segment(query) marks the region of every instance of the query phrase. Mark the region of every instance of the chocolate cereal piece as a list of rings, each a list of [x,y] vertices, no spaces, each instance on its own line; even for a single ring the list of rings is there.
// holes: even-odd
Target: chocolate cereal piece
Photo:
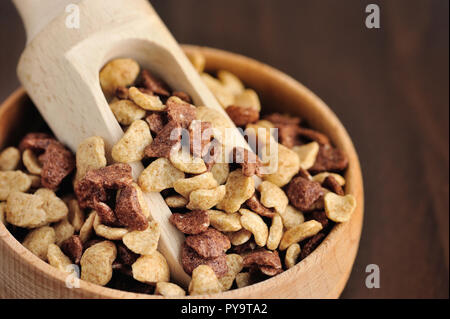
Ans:
[[[94,198],[94,203],[92,208],[96,211],[100,219],[100,222],[105,225],[110,226],[115,226],[119,224],[116,216],[111,208],[106,203],[98,201]]]
[[[331,172],[338,172],[343,170],[347,168],[348,164],[348,159],[344,153],[340,149],[333,147],[330,145],[321,145],[315,162],[313,166],[308,170],[312,173],[315,174],[326,171]]]
[[[298,135],[309,140],[315,141],[322,145],[326,145],[330,144],[330,142],[329,138],[325,135],[317,131],[311,129],[300,127],[298,127],[297,132]]]
[[[242,174],[245,176],[250,177],[256,174],[259,176],[262,163],[259,158],[256,154],[241,147],[234,147],[233,152],[233,162],[242,165]]]
[[[64,253],[64,254],[68,256],[74,264],[79,264],[80,261],[82,256],[83,250],[83,244],[79,236],[77,235],[72,235],[72,236],[65,240],[61,245],[61,249]]]
[[[209,149],[210,143],[213,137],[213,127],[210,122],[196,121],[192,121],[189,128],[190,148],[191,152],[194,157],[202,157],[206,155]]]
[[[155,134],[159,134],[163,128],[165,124],[165,116],[160,112],[154,112],[147,116],[145,119],[149,126],[151,132]]]
[[[119,99],[123,100],[124,99],[128,99],[129,95],[129,93],[128,88],[124,87],[118,87],[115,92],[115,96]]]
[[[252,211],[262,216],[271,218],[275,216],[275,214],[274,210],[268,208],[263,205],[260,201],[255,193],[254,195],[245,202],[246,206]]]
[[[297,125],[287,124],[278,124],[277,129],[278,127],[278,135],[280,143],[285,146],[289,148],[292,148],[293,146],[301,144],[301,142],[299,139],[298,135],[298,131],[299,127]]]
[[[116,203],[115,214],[120,223],[125,226],[131,230],[139,230],[144,231],[148,226],[148,221],[143,213],[139,202],[136,188],[132,186],[126,186],[120,190]]]
[[[296,125],[296,126],[300,124],[301,120],[299,117],[295,117],[285,114],[276,113],[272,113],[264,117],[264,119],[270,122],[276,126],[283,125]]]
[[[286,193],[288,197],[291,204],[298,209],[302,211],[308,210],[313,203],[321,197],[324,193],[321,186],[318,182],[310,181],[304,178],[299,176],[294,178],[287,186]]]
[[[152,143],[145,148],[144,152],[147,157],[162,157],[169,158],[170,153],[175,146],[181,141],[181,126],[173,121],[166,124],[153,141]]]
[[[282,267],[280,258],[277,251],[271,251],[263,249],[259,249],[247,254],[243,258],[243,263],[244,267],[258,266],[261,272],[267,275],[272,276],[282,272]]]
[[[210,227],[204,232],[198,235],[194,235],[186,237],[186,244],[193,249],[203,258],[212,258],[217,257],[223,254],[227,250],[231,247],[231,243],[227,236],[213,228]]]
[[[148,70],[142,70],[141,75],[141,80],[140,82],[144,88],[155,94],[166,96],[169,96],[169,89],[166,84],[162,81],[153,76]]]
[[[169,98],[166,103],[167,109],[166,109],[169,122],[173,122],[178,123],[181,127],[186,128],[190,125],[192,121],[196,119],[196,107],[179,99],[175,98]]]
[[[308,239],[304,245],[302,247],[300,254],[300,260],[301,260],[307,257],[311,252],[315,250],[320,243],[321,243],[325,236],[325,234],[323,233],[319,233]]]
[[[204,258],[197,254],[195,250],[194,250],[185,243],[183,243],[181,255],[181,259],[183,268],[187,274],[191,275],[193,270],[200,265],[207,265],[212,268],[218,278],[222,277],[228,272],[228,268],[226,260],[226,255],[222,254],[217,257],[213,258]]]
[[[206,210],[195,210],[190,212],[182,214],[179,213],[175,213],[170,216],[170,222],[174,225],[182,232],[185,234],[196,235],[201,233],[207,230],[210,224],[209,216]]]
[[[244,107],[235,105],[231,105],[226,108],[226,111],[229,116],[236,126],[245,126],[250,123],[253,123],[259,120],[259,112],[257,109],[248,107]]]
[[[173,93],[172,91],[172,96],[175,96],[186,102],[190,104],[192,104],[192,100],[190,96],[186,93],[182,91],[174,91]]]
[[[57,142],[51,142],[46,149],[44,154],[39,157],[39,158],[43,164],[41,176],[41,185],[52,190],[56,190],[64,178],[70,174],[74,170],[75,166],[75,158],[73,154],[61,144]]]
[[[329,221],[326,215],[325,211],[321,210],[322,211],[314,211],[307,215],[307,216],[305,219],[305,221],[311,220],[315,220],[321,223],[324,230],[329,225]]]
[[[345,194],[345,193],[342,187],[332,175],[328,175],[322,183],[322,186],[339,195],[344,196]]]
[[[137,254],[132,251],[125,246],[122,242],[118,242],[116,245],[117,249],[117,254],[118,260],[121,264],[125,265],[130,266],[139,258],[139,254]]]
[[[56,140],[48,134],[44,133],[28,133],[21,141],[19,145],[19,149],[22,153],[25,149],[30,149],[34,151],[42,151],[46,149],[50,143],[55,142],[56,142]]]

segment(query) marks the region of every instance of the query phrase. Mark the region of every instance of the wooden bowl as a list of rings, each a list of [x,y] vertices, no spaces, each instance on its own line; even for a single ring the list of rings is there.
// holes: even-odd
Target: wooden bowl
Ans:
[[[294,267],[268,280],[247,287],[209,296],[202,296],[197,298],[338,298],[348,279],[357,252],[363,219],[363,185],[359,161],[350,137],[336,116],[323,101],[302,85],[287,75],[268,66],[243,56],[219,50],[201,47],[185,46],[186,51],[200,50],[206,57],[208,71],[226,69],[237,75],[247,86],[255,89],[260,96],[265,111],[287,112],[302,117],[313,127],[327,134],[335,145],[342,149],[349,157],[349,166],[346,173],[346,192],[354,195],[357,200],[357,208],[349,222],[337,225],[315,251]],[[79,288],[66,288],[67,275],[59,271],[36,257],[18,242],[9,232],[4,225],[0,223],[0,298],[163,298],[158,296],[131,293],[99,286],[80,280]],[[18,89],[0,107],[0,148],[18,143],[22,135],[45,124],[26,95],[24,89]]]

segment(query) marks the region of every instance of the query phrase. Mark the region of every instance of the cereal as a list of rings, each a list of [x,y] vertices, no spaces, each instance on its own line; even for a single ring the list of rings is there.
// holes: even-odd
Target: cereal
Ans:
[[[42,171],[42,166],[35,155],[32,150],[28,149],[27,149],[23,152],[22,156],[22,160],[24,165],[28,171],[32,174],[37,175],[41,175]]]
[[[21,192],[27,192],[31,185],[31,181],[30,177],[26,174],[20,171],[0,171],[0,200],[7,200],[8,196],[12,193],[16,191]]]
[[[28,174],[29,177],[31,181],[31,187],[32,189],[36,189],[40,187],[41,187],[41,177],[36,175],[32,175]]]
[[[325,212],[326,211],[320,210],[322,211],[314,211],[308,214],[308,220],[310,220],[312,219],[317,221],[321,223],[324,230],[325,229],[326,229],[330,223],[330,221],[327,216]]]
[[[244,176],[241,171],[235,170],[229,174],[226,184],[226,193],[224,198],[217,206],[217,208],[223,210],[228,213],[232,213],[238,211],[243,203],[253,195],[254,191],[254,182],[253,178]]]
[[[201,158],[197,157],[193,157],[190,153],[183,150],[183,148],[176,152],[171,152],[169,157],[170,161],[175,168],[185,173],[194,174],[200,174],[206,172],[207,168],[204,162]]]
[[[149,218],[151,213],[149,207],[142,191],[138,184],[137,184],[133,182],[131,186],[135,188],[137,193],[137,199],[141,208],[141,213],[147,218]]]
[[[183,178],[176,180],[173,184],[175,191],[184,197],[189,198],[191,192],[200,189],[213,189],[219,187],[218,182],[214,178],[212,172],[207,172],[193,177],[187,178]]]
[[[239,78],[237,76],[230,72],[225,70],[219,70],[217,73],[217,77],[221,83],[223,87],[235,96],[242,93],[245,89],[243,84]]]
[[[179,98],[185,102],[192,104],[192,100],[190,96],[185,92],[181,91],[173,91],[171,95]]]
[[[303,247],[303,248],[300,254],[300,258],[301,260],[307,257],[313,250],[317,248],[317,246],[321,243],[325,236],[326,235],[322,233],[318,233],[309,239]]]
[[[6,202],[0,202],[0,223],[4,223],[2,224],[7,225],[6,216]]]
[[[12,171],[16,170],[20,162],[20,152],[17,148],[13,147],[6,147],[0,154],[0,171]]]
[[[224,199],[226,191],[225,185],[221,185],[216,188],[212,189],[202,189],[196,190],[191,192],[189,196],[189,204],[185,207],[192,210],[197,209],[206,210],[211,208],[215,206]]]
[[[39,156],[39,161],[43,163],[41,175],[41,182],[42,186],[48,188],[52,190],[56,190],[64,178],[70,174],[74,170],[75,166],[75,159],[72,153],[60,143],[55,141],[50,143],[43,154]]]
[[[337,194],[337,195],[344,196],[345,194],[344,190],[343,189],[339,183],[332,175],[326,177],[322,184],[322,188],[323,187]]]
[[[161,101],[159,97],[155,95],[150,95],[146,93],[143,92],[135,87],[130,87],[129,90],[129,98],[137,105],[145,110],[154,111],[163,111],[166,107]]]
[[[244,228],[240,230],[232,233],[231,232],[230,239],[230,240],[233,246],[238,246],[248,242],[252,236],[252,232]]]
[[[270,163],[274,160],[273,156],[277,157],[278,165],[277,169],[274,173],[268,174],[263,176],[263,179],[269,181],[278,186],[281,187],[289,183],[293,176],[297,174],[299,170],[300,166],[300,162],[298,157],[295,152],[280,144],[279,143],[277,154],[267,154],[268,146],[264,147],[262,151],[262,159],[263,163]]]
[[[55,232],[56,238],[56,245],[60,246],[65,240],[69,238],[74,234],[75,230],[73,226],[70,223],[67,218],[65,218],[52,226]]]
[[[188,291],[190,295],[202,295],[218,293],[222,291],[222,286],[214,272],[212,268],[206,265],[201,265],[193,270],[192,275],[192,279],[189,285]]]
[[[60,246],[62,251],[70,258],[73,263],[78,264],[80,261],[82,256],[83,250],[83,244],[79,236],[75,235],[72,235],[72,236],[65,240]]]
[[[271,218],[276,214],[273,210],[266,207],[262,204],[255,193],[254,195],[245,202],[245,205],[252,211],[262,216]]]
[[[144,119],[147,123],[151,132],[158,135],[163,128],[165,124],[165,118],[163,114],[159,112],[154,112],[149,115]]]
[[[148,226],[148,222],[147,217],[143,214],[142,209],[140,203],[138,199],[138,192],[136,188],[132,186],[127,186],[121,189],[117,197],[115,211],[116,216],[120,223],[126,227],[131,230],[145,230]]]
[[[144,255],[138,258],[132,266],[132,270],[133,278],[141,282],[149,284],[154,284],[158,282],[167,282],[170,278],[169,267],[166,260],[163,255],[158,252],[159,251],[155,251],[150,255]]]
[[[129,163],[142,160],[144,157],[144,150],[153,140],[148,126],[145,121],[139,120],[133,122],[124,134],[122,138],[113,146],[111,153],[112,158],[117,162]]]
[[[47,260],[47,256],[48,246],[55,243],[56,237],[55,232],[52,227],[44,226],[43,227],[37,228],[28,233],[24,240],[22,244],[35,255],[45,261]]]
[[[26,149],[31,149],[34,151],[42,151],[46,149],[50,144],[51,143],[55,142],[57,141],[48,134],[44,133],[28,133],[21,141],[19,145],[19,149],[20,151],[24,151]]]
[[[146,192],[159,192],[165,189],[169,188],[174,187],[177,181],[184,179],[185,174],[181,171],[174,167],[168,159],[164,158],[159,158],[151,163],[141,174],[138,179],[138,183],[142,190]]]
[[[43,201],[43,208],[46,213],[46,222],[50,223],[57,222],[67,217],[68,213],[68,208],[64,201],[58,197],[56,195],[53,191],[45,188],[41,188],[36,191],[34,195],[41,197]]]
[[[83,178],[89,170],[94,169],[98,169],[106,166],[107,163],[105,155],[105,149],[104,140],[100,137],[95,136],[84,139],[79,145],[77,149],[76,156],[76,168],[77,168],[75,181],[77,181]]]
[[[242,226],[240,222],[240,213],[234,213],[228,214],[218,210],[208,210],[207,213],[208,214],[211,226],[220,231],[225,232],[235,232],[241,230]]]
[[[169,208],[181,208],[186,206],[188,202],[188,200],[184,197],[180,195],[174,195],[165,198],[165,201]]]
[[[245,126],[248,124],[253,123],[259,120],[259,114],[258,110],[252,107],[247,107],[235,105],[231,105],[226,108],[226,111],[229,116],[234,123],[238,126]]]
[[[139,120],[145,117],[146,111],[140,107],[132,101],[127,99],[128,100],[113,100],[109,105],[110,108],[118,122],[123,125],[131,125],[134,121]]]
[[[206,60],[204,56],[204,55],[197,51],[193,51],[186,54],[192,64],[197,71],[197,72],[201,73],[204,71]]]
[[[268,208],[274,208],[276,212],[280,213],[284,212],[287,206],[289,201],[286,195],[282,189],[272,183],[267,181],[264,181],[259,185],[258,189],[261,195],[260,200],[263,205]]]
[[[131,266],[139,257],[139,254],[137,254],[132,251],[124,244],[120,242],[117,242],[117,254],[118,254],[116,262],[120,263],[123,265]]]
[[[160,235],[161,230],[159,225],[155,220],[149,223],[148,228],[142,231],[133,231],[123,236],[122,240],[126,247],[136,254],[146,255],[150,255],[156,251]]]
[[[144,152],[147,157],[164,157],[168,158],[172,151],[177,151],[180,145],[181,138],[182,128],[177,122],[171,121],[164,126],[154,139],[152,143],[146,147]]]
[[[260,101],[257,94],[254,90],[250,89],[245,89],[244,91],[239,94],[235,95],[234,100],[234,104],[238,106],[248,108],[252,108],[256,110],[258,113],[261,109],[261,106]]]
[[[356,207],[356,200],[352,194],[350,194],[343,196],[338,195],[331,192],[325,195],[324,198],[325,210],[327,217],[333,221],[338,222],[344,222],[349,220],[354,211]]]
[[[312,176],[312,180],[317,182],[321,184],[323,183],[325,179],[329,176],[331,176],[337,181],[340,186],[344,186],[346,182],[345,178],[338,174],[334,173],[327,172],[323,172]]]
[[[243,259],[240,255],[236,254],[229,254],[227,255],[226,256],[226,260],[228,268],[228,272],[222,277],[218,279],[221,284],[223,290],[225,291],[230,289],[233,283],[236,276],[243,268]]]
[[[300,163],[300,167],[306,170],[312,167],[316,161],[317,155],[319,151],[319,143],[315,142],[311,142],[311,143],[299,146],[295,146],[291,149],[298,155]]]
[[[211,172],[219,185],[224,184],[226,181],[228,177],[229,173],[229,167],[228,163],[216,163],[212,165]]]
[[[277,214],[277,215],[274,216],[272,220],[272,224],[269,230],[269,234],[267,239],[267,243],[266,245],[268,249],[273,250],[277,249],[283,235],[283,224],[281,216]]]
[[[301,250],[301,248],[299,244],[295,243],[291,245],[290,245],[286,251],[285,260],[285,264],[287,269],[294,267],[299,257]]]
[[[148,70],[142,70],[141,75],[141,80],[142,84],[146,90],[158,95],[169,96],[168,88],[167,88],[166,84],[162,81],[153,76]]]
[[[125,228],[119,228],[111,227],[101,224],[100,218],[97,213],[94,219],[93,227],[95,231],[95,232],[98,236],[103,237],[110,240],[119,240],[123,238],[128,232],[129,231]]]
[[[250,274],[249,272],[241,272],[237,274],[235,279],[237,287],[240,288],[242,288],[251,285],[251,281]]]
[[[14,191],[8,196],[6,210],[6,218],[7,222],[16,226],[26,228],[34,228],[42,226],[47,223],[47,215],[44,209],[44,201],[41,196]]]
[[[165,297],[182,297],[186,295],[186,293],[184,289],[173,283],[165,282],[159,282],[156,284],[155,293],[157,295],[161,295]]]
[[[319,144],[322,145],[326,145],[330,144],[330,142],[327,136],[317,131],[310,129],[302,127],[298,127],[297,130],[297,134],[301,135],[300,136],[309,140],[315,141]]]
[[[302,177],[295,177],[288,185],[286,191],[288,197],[291,204],[295,207],[303,211],[309,210],[310,206],[324,194],[323,190],[319,183],[312,181],[310,181]]]
[[[94,210],[88,217],[83,224],[80,230],[79,235],[80,238],[83,243],[87,242],[87,241],[91,236],[94,229],[93,228],[94,220],[97,214]]]
[[[288,205],[286,208],[280,215],[282,219],[284,227],[288,229],[292,228],[298,225],[303,223],[305,220],[303,213],[292,206]]]
[[[168,99],[166,103],[167,107],[167,116],[169,122],[177,123],[181,128],[187,128],[196,117],[196,107],[190,104],[185,102],[177,97],[172,96]]]
[[[253,265],[258,266],[261,271],[267,275],[272,276],[277,274],[281,272],[282,270],[281,262],[277,251],[272,252],[264,249],[259,249],[245,255],[243,259],[243,263],[244,267],[249,267]]]
[[[204,258],[213,258],[217,257],[221,255],[227,250],[231,247],[230,239],[224,235],[220,232],[213,228],[209,228],[200,234],[196,235],[192,235],[187,237],[185,243],[191,248],[199,255]]]
[[[269,231],[267,226],[261,217],[257,214],[246,209],[240,209],[241,217],[240,219],[242,226],[253,234],[255,241],[258,246],[262,247],[266,245]]]
[[[103,241],[93,245],[85,250],[82,257],[80,262],[81,266],[81,279],[96,284],[103,286],[107,284],[110,280],[112,276],[112,264],[115,259],[117,254],[117,250],[115,244],[110,241]]]
[[[220,277],[226,274],[228,269],[226,261],[226,255],[222,254],[217,257],[213,258],[204,258],[197,254],[194,250],[184,243],[182,247],[181,258],[182,264],[184,271],[188,274],[192,274],[193,270],[200,265],[207,265],[213,269],[216,275],[216,276]]]
[[[280,250],[284,250],[288,248],[291,244],[297,243],[305,239],[313,236],[317,234],[322,228],[322,224],[314,220],[310,220],[291,228],[285,232],[280,243],[279,248]]]
[[[200,106],[196,108],[197,114],[197,120],[200,120],[204,122],[210,122],[213,126],[215,128],[220,129],[229,128],[233,127],[233,123],[222,113],[212,108],[211,108],[204,106]]]
[[[115,92],[117,88],[122,87],[126,87],[132,84],[136,79],[139,74],[140,68],[137,62],[131,59],[124,59],[115,59],[109,62],[104,66],[100,72],[99,77],[100,83],[103,91],[107,97],[112,96]]]
[[[209,214],[204,210],[195,210],[190,212],[182,214],[176,213],[172,214],[169,219],[171,223],[177,227],[177,229],[186,234],[194,235],[199,234],[207,230],[210,224]]]
[[[348,164],[348,159],[344,153],[339,149],[333,147],[329,145],[325,145],[320,147],[316,160],[314,164],[310,169],[313,174],[318,173],[326,171],[331,172],[337,171],[341,171],[347,168]]]
[[[234,147],[233,150],[233,163],[239,163],[242,167],[242,174],[245,176],[250,177],[254,175],[260,175],[262,171],[260,171],[262,164],[260,160],[256,154],[241,147]]]
[[[268,121],[264,120],[260,120],[255,123],[250,123],[246,125],[246,128],[245,133],[250,137],[254,137],[255,139],[255,143],[258,142],[264,144],[262,145],[268,144],[275,141],[274,140],[270,130],[274,128],[273,124]]]
[[[70,259],[65,255],[64,254],[58,246],[54,244],[50,244],[48,247],[47,252],[47,259],[50,265],[64,272],[69,272],[68,268],[72,263]]]
[[[214,135],[214,131],[211,123],[207,122],[203,122],[198,120],[193,120],[189,127],[190,149],[191,152],[194,157],[202,157],[207,155],[209,148],[211,140]]]
[[[84,222],[85,218],[83,210],[82,211],[80,207],[77,200],[73,198],[72,198],[67,201],[68,213],[68,217],[69,221],[72,225],[73,226],[75,231],[79,232]]]
[[[206,73],[201,73],[201,77],[203,81],[214,95],[220,104],[225,108],[230,105],[234,103],[234,96],[228,89],[223,86],[221,82],[210,75]]]

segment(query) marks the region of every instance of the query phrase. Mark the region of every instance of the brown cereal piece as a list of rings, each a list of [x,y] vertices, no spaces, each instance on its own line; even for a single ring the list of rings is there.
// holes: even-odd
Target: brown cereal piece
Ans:
[[[16,191],[20,192],[24,192],[28,191],[31,185],[31,178],[26,174],[21,171],[17,170],[18,171],[0,171],[0,200],[7,200],[8,196],[12,193]]]
[[[6,214],[6,218],[7,222],[18,227],[29,228],[34,228],[42,226],[47,223],[47,217],[46,212],[44,209],[44,200],[39,196],[32,194],[28,194],[16,191],[10,193],[7,199]]]
[[[179,230],[185,234],[196,235],[206,231],[210,224],[209,216],[206,210],[195,210],[190,212],[182,214],[176,213],[172,214],[169,219],[172,224],[176,226]]]
[[[216,229],[223,232],[235,232],[241,230],[242,226],[240,222],[240,214],[236,212],[237,213],[228,214],[221,211],[215,210],[206,210],[209,217],[210,224]]]
[[[214,272],[212,268],[206,265],[200,265],[192,271],[192,279],[189,285],[188,290],[190,295],[204,295],[218,293],[222,291],[222,286]]]
[[[254,240],[248,240],[243,243],[236,243],[236,245],[232,242],[234,246],[232,250],[233,252],[238,254],[242,256],[246,255],[248,253],[253,251],[258,247]],[[233,233],[232,235],[239,233],[240,232],[235,232],[237,233]]]
[[[295,207],[299,209],[304,211],[309,209],[312,204],[321,197],[324,193],[319,183],[312,181],[310,181],[302,177],[295,177],[288,185],[286,191],[288,197],[291,204]]]
[[[0,154],[0,171],[12,171],[16,170],[20,162],[20,152],[17,148],[13,147],[6,147]]]
[[[260,175],[260,169],[262,165],[261,161],[256,154],[241,147],[234,147],[233,150],[233,162],[242,165],[242,175],[249,177],[255,175]]]
[[[154,294],[156,295],[160,295],[166,297],[182,297],[186,295],[186,293],[184,289],[183,289],[179,286],[173,283],[167,282],[157,282]]]
[[[322,172],[311,177],[311,175],[309,179],[313,180],[322,184],[324,181],[328,176],[332,176],[338,183],[341,187],[345,185],[346,183],[346,182],[345,178],[338,174],[334,173],[326,172]]]
[[[282,267],[280,258],[277,251],[271,251],[263,249],[258,249],[244,256],[243,261],[243,266],[247,268],[255,265],[259,267],[265,274],[270,275],[274,275],[282,271]],[[260,268],[263,267],[263,269]]]
[[[315,141],[321,145],[326,145],[330,144],[330,141],[328,137],[322,133],[319,132],[314,130],[302,127],[298,127],[297,132],[300,136],[309,140]]]
[[[330,223],[326,215],[325,211],[314,211],[310,213],[309,213],[307,217],[308,217],[307,220],[315,220],[321,223],[323,228],[325,230]]]
[[[307,238],[311,237],[315,235],[322,230],[322,224],[317,221],[313,220],[309,220],[286,231],[283,236],[279,246],[279,250],[284,250],[288,248],[292,244],[300,242]]]
[[[188,274],[191,275],[194,269],[201,265],[207,265],[213,269],[215,274],[219,278],[223,276],[227,273],[228,269],[226,259],[226,255],[222,254],[217,257],[213,258],[204,258],[199,255],[191,248],[185,243],[183,243],[181,255],[181,258],[184,271]]]
[[[144,118],[146,114],[146,110],[138,106],[134,101],[130,100],[114,100],[109,103],[110,108],[118,122],[123,125],[129,125],[133,122],[137,120]]]
[[[326,188],[339,195],[344,196],[345,194],[345,193],[342,187],[335,178],[331,175],[330,175],[326,177],[322,184],[322,186]]]
[[[70,272],[68,267],[72,264],[71,260],[64,254],[58,246],[54,244],[50,244],[48,247],[47,254],[47,259],[49,264],[54,267],[64,272]]]
[[[133,231],[123,236],[122,240],[126,247],[135,253],[143,255],[149,255],[156,251],[161,231],[159,224],[155,221],[151,221],[146,229],[142,231]]]
[[[118,242],[117,244],[117,248],[118,260],[121,264],[125,265],[130,266],[139,258],[139,254],[135,253],[128,248],[125,244]]]
[[[93,230],[93,226],[94,220],[97,214],[94,210],[86,219],[81,228],[79,234],[79,236],[82,242],[85,243],[88,241],[92,234]]]
[[[97,201],[94,201],[93,208],[97,213],[99,219],[99,223],[106,225],[110,225],[111,226],[116,225],[119,223],[117,218],[113,210],[105,203]]]
[[[28,149],[27,149],[23,152],[22,156],[22,160],[24,165],[29,173],[36,175],[41,175],[42,171],[42,165],[37,158],[32,150]]]
[[[74,170],[75,166],[75,158],[73,154],[61,144],[56,142],[54,142],[49,144],[44,153],[38,159],[43,163],[41,177],[41,184],[45,187],[53,190],[57,189],[57,188],[64,178],[70,174]]]
[[[154,76],[147,70],[142,70],[140,77],[141,77],[140,82],[144,88],[148,89],[150,91],[155,94],[166,96],[170,96],[169,89],[165,83]]]
[[[276,125],[284,124],[285,125],[298,125],[301,123],[301,119],[298,117],[293,117],[289,115],[285,114],[276,113],[272,113],[264,117],[264,120],[266,120]]]
[[[128,229],[124,228],[112,227],[107,226],[101,223],[98,213],[94,220],[93,228],[94,228],[96,234],[101,237],[111,240],[119,240],[123,238],[128,232]]]
[[[165,115],[160,112],[153,112],[146,117],[145,120],[147,122],[151,132],[155,134],[159,134],[165,125],[166,123]]]
[[[69,221],[72,225],[73,226],[75,231],[79,232],[84,222],[85,218],[84,212],[80,207],[77,200],[73,198],[71,198],[67,201],[68,213],[68,217]]]
[[[121,86],[123,87],[117,87],[117,89],[115,91],[115,97],[116,97],[121,100],[125,100],[129,98],[129,92],[127,87]]]
[[[78,235],[73,235],[69,237],[69,238],[62,242],[60,246],[65,255],[67,255],[73,263],[78,264],[79,264],[80,261],[82,256],[83,250],[83,244],[82,241]],[[85,247],[84,248],[86,249],[89,247],[87,246]]]
[[[67,217],[68,213],[68,208],[64,201],[58,197],[56,195],[52,190],[44,188],[39,188],[34,194],[42,198],[44,203],[43,208],[46,213],[46,221],[49,223],[57,222]]]
[[[176,192],[186,198],[189,198],[191,192],[201,189],[213,189],[219,187],[218,183],[211,172],[207,172],[205,173],[188,178],[182,178],[177,180],[173,182],[173,186]]]
[[[252,211],[262,216],[271,218],[275,216],[275,212],[271,209],[266,207],[262,204],[258,198],[256,192],[254,195],[245,202],[246,206]]]
[[[287,269],[289,269],[295,266],[295,264],[296,264],[301,252],[301,248],[299,244],[295,243],[295,244],[290,245],[288,249],[286,250],[285,261],[285,265]]]
[[[269,232],[268,228],[261,216],[253,212],[246,209],[240,209],[241,216],[240,220],[242,226],[253,234],[255,241],[258,246],[262,247],[266,245]]]
[[[159,158],[152,162],[141,174],[138,179],[138,183],[142,190],[148,192],[160,192],[164,190],[175,186],[177,182],[184,179],[185,175],[183,172],[174,167],[168,159],[164,158]]]
[[[149,284],[155,284],[158,282],[168,282],[170,278],[170,274],[169,267],[166,260],[162,254],[155,250],[151,255],[144,255],[138,258],[132,266],[132,270],[133,278],[138,281],[143,282]]]
[[[127,227],[132,230],[145,230],[148,226],[148,221],[142,212],[142,211],[137,195],[137,191],[135,187],[131,186],[126,186],[122,188],[116,202],[115,214],[121,224]]]
[[[254,193],[255,190],[254,185],[254,180],[252,177],[248,177],[242,174],[241,170],[235,170],[229,174],[226,184],[226,193],[224,198],[217,206],[217,208],[223,210],[228,213],[232,213],[238,211],[243,203],[247,201]]]
[[[44,226],[39,228],[32,230],[25,238],[22,244],[35,255],[46,262],[47,258],[48,246],[55,243],[56,237],[54,229],[48,226]]]
[[[179,145],[181,138],[182,128],[177,122],[171,121],[165,125],[156,137],[154,138],[152,143],[146,147],[144,152],[147,157],[163,157],[168,158],[172,150],[176,150]]]
[[[292,148],[296,145],[300,144],[300,141],[297,134],[298,126],[296,125],[292,125],[278,124],[278,135],[280,143],[288,148]]]
[[[192,235],[187,237],[185,243],[190,247],[195,250],[197,254],[204,258],[214,258],[219,256],[231,247],[231,243],[227,236],[223,234],[215,229],[210,227],[205,231],[198,235]]]
[[[357,205],[355,197],[351,194],[345,195],[346,196],[341,196],[331,192],[328,192],[324,197],[324,202],[325,210],[327,217],[331,220],[335,222],[344,222],[348,221],[351,217]]]
[[[280,213],[284,212],[289,202],[288,198],[282,189],[274,184],[268,181],[263,181],[258,187],[260,194],[260,200],[263,205],[268,208],[274,208],[276,212]]]
[[[250,123],[253,123],[259,120],[259,113],[257,109],[249,107],[244,107],[236,105],[231,105],[226,108],[227,115],[228,114],[231,119],[236,125],[237,126],[245,126]]]
[[[117,88],[122,87],[126,87],[132,84],[136,79],[139,73],[140,68],[138,64],[135,60],[124,58],[115,59],[107,63],[102,69],[99,74],[100,84],[104,93],[108,98],[112,96],[115,92]]]
[[[292,150],[278,143],[277,152],[270,150],[270,145],[265,145],[262,151],[262,162],[271,166],[276,163],[277,165],[276,170],[264,175],[262,179],[267,180],[280,187],[282,187],[287,184],[298,172],[300,168],[300,162],[298,157],[296,153]]]
[[[172,96],[178,97],[179,98],[185,102],[191,104],[192,104],[192,100],[190,96],[185,92],[181,91],[174,91],[173,93],[172,91]]]
[[[115,244],[110,241],[104,241],[97,243],[85,250],[80,261],[81,269],[81,279],[99,285],[106,285],[111,280],[113,271],[112,266],[113,261],[116,259],[117,251]]]
[[[153,95],[147,90],[139,89],[135,87],[129,87],[129,97],[134,103],[140,107],[145,110],[154,111],[163,111],[167,108],[162,102],[159,96]]]
[[[129,163],[133,162],[140,161],[144,158],[144,151],[147,145],[149,145],[153,140],[148,126],[146,122],[141,120],[137,120],[132,123],[126,131],[122,137],[113,147],[111,151],[111,155],[114,161],[124,163]]]
[[[197,120],[193,120],[189,127],[190,149],[194,157],[204,157],[209,150],[209,145],[213,137],[213,128],[211,122],[205,122]]]
[[[97,136],[93,136],[83,140],[77,147],[76,156],[76,175],[75,180],[78,181],[82,179],[86,174],[90,170],[94,169],[98,169],[107,166],[107,161],[105,155],[105,146],[103,138]]]
[[[311,252],[317,248],[325,237],[325,233],[319,233],[307,240],[305,244],[302,247],[300,254],[300,260],[302,260],[308,256]]]
[[[28,133],[21,141],[19,145],[19,150],[23,152],[26,149],[30,149],[34,151],[42,151],[46,149],[49,145],[51,143],[56,142],[56,140],[48,134],[44,133]]]
[[[74,228],[70,223],[67,218],[65,218],[52,226],[55,232],[56,237],[56,241],[55,243],[59,246],[66,240],[71,237],[74,233],[75,232]]]
[[[190,125],[192,121],[196,119],[196,110],[195,106],[185,102],[180,99],[176,97],[171,97],[166,101],[167,109],[167,116],[169,122],[174,122],[180,125],[181,127],[186,128]]]
[[[326,171],[331,172],[341,171],[346,169],[348,165],[348,159],[346,155],[339,149],[333,147],[329,145],[324,145],[320,147],[320,148],[315,162],[313,166],[308,170],[314,174]]]
[[[243,259],[240,255],[236,254],[228,254],[227,256],[226,254],[226,259],[228,270],[226,274],[219,279],[220,282],[223,290],[225,291],[230,289],[234,281],[236,276],[243,268]]]
[[[191,192],[189,196],[189,204],[185,207],[192,210],[197,209],[205,210],[210,209],[215,206],[222,201],[226,193],[226,189],[225,185],[221,185],[216,188],[212,189],[202,189],[196,190]]]

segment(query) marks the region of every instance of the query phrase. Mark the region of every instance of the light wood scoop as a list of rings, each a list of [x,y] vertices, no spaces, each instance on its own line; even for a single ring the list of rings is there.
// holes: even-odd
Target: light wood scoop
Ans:
[[[27,36],[27,45],[20,59],[17,71],[22,84],[57,138],[75,151],[80,142],[89,136],[101,136],[105,141],[108,151],[123,136],[123,131],[110,109],[99,84],[99,72],[105,63],[113,58],[126,57],[135,59],[142,67],[150,70],[169,84],[173,89],[187,92],[193,99],[195,105],[204,105],[215,109],[227,115],[203,82],[155,11],[146,0],[86,0],[80,1],[68,0],[13,0],[21,15],[25,25]],[[185,237],[168,222],[171,213],[160,193],[145,193],[152,216],[161,225],[161,234],[159,248],[166,258],[170,267],[172,279],[186,287],[190,279],[183,269],[180,262],[180,250]],[[140,162],[131,163],[134,178],[138,177],[144,168]],[[79,28],[67,27],[66,20],[75,18],[79,8]],[[236,130],[236,140],[240,146],[248,147],[242,135]],[[75,3],[76,7],[67,7],[69,3]]]

